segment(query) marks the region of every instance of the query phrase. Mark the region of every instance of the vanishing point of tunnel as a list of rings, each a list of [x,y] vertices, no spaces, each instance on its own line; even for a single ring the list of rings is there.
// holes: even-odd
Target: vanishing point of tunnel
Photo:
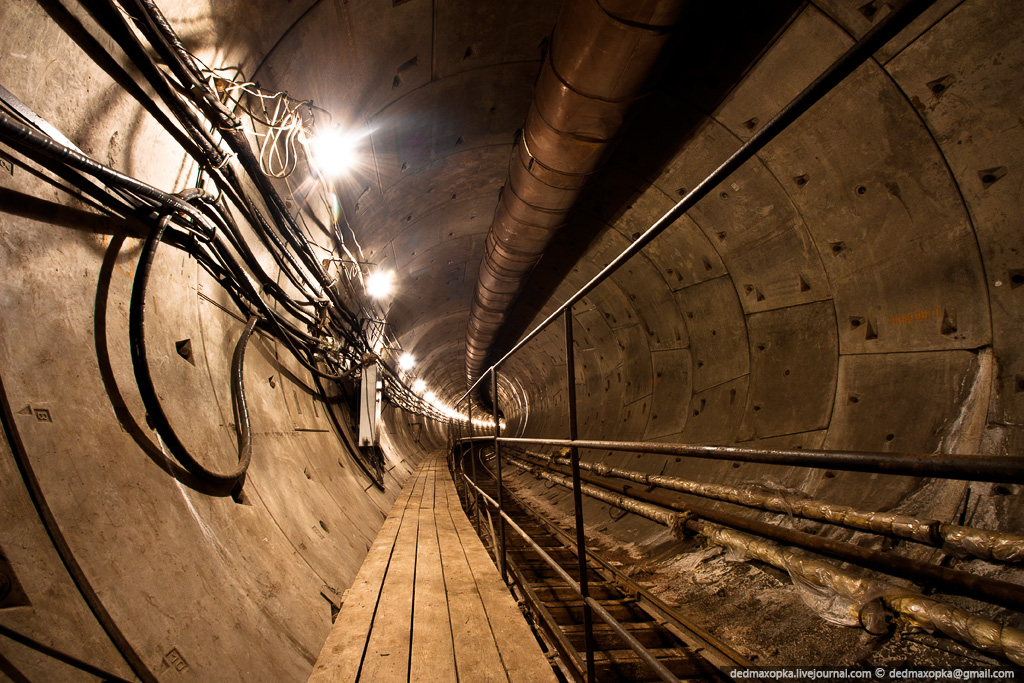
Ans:
[[[683,667],[649,629],[664,627],[689,647],[681,680],[728,680],[730,667],[836,667],[861,673],[920,666],[1019,675],[1024,662],[1024,35],[1024,2],[1011,0],[0,0],[0,681],[298,681],[353,662],[356,680],[386,680],[375,641],[411,547],[402,680],[538,680],[500,645],[503,622],[557,680],[599,680],[647,680],[639,649],[615,644],[638,664],[614,668],[612,613],[669,666]],[[517,529],[551,538],[579,579],[577,542],[585,540],[601,612],[537,558]],[[493,679],[471,673],[492,632],[504,673]],[[447,646],[417,646],[435,627],[417,619],[437,599]],[[364,629],[355,657],[325,665],[333,644]],[[485,629],[456,622],[470,597],[486,610]]]

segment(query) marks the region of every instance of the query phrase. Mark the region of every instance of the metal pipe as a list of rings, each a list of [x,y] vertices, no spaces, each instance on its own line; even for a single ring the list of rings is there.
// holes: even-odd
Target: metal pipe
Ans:
[[[598,475],[615,477],[698,496],[795,516],[908,539],[942,548],[948,552],[1006,562],[1024,562],[1024,536],[1005,532],[943,523],[938,520],[918,518],[891,512],[865,511],[846,506],[826,503],[812,499],[801,493],[794,494],[758,491],[754,489],[691,481],[677,477],[645,473],[593,462],[580,461],[579,467]],[[529,453],[531,457],[562,465],[572,465],[570,458]]]
[[[886,474],[1007,483],[1024,483],[1024,459],[998,456],[974,455],[886,453],[852,451],[800,450],[778,450],[634,441],[569,440],[563,439],[501,437],[501,443],[516,445],[528,444],[671,455],[710,459],[853,471],[886,473]]]
[[[491,368],[492,386],[492,415],[497,476],[497,499],[499,512],[503,512],[503,487],[501,454],[498,439],[500,435],[500,429],[498,413],[498,393],[497,366]],[[499,528],[499,546],[496,551],[500,558],[499,564],[502,580],[507,584],[507,556],[504,520],[499,516],[498,522]]]
[[[607,8],[598,0],[566,0],[551,37],[551,46],[538,77],[535,95],[524,126],[511,155],[509,172],[487,237],[467,330],[466,371],[470,383],[482,376],[489,349],[528,276],[556,232],[566,223],[568,214],[591,176],[599,169],[631,106],[646,89],[653,69],[684,4],[682,0],[637,0]]]
[[[578,449],[570,447],[570,460],[572,469],[574,517],[581,592],[585,600],[583,615],[586,652],[587,681],[595,681],[594,642],[591,612],[585,601],[589,596],[586,555],[586,541],[582,505],[582,494],[580,488],[580,474]],[[575,440],[578,436],[575,375],[573,320],[570,308],[565,311],[565,347],[568,413],[568,424],[570,439]]]
[[[924,562],[911,558],[872,549],[770,524],[732,513],[719,510],[695,501],[687,504],[655,494],[636,491],[585,475],[579,476],[590,485],[669,510],[680,512],[812,551],[824,555],[918,583],[926,581],[948,593],[961,595],[1024,611],[1024,586]],[[528,470],[536,476],[538,467],[509,456],[509,462]],[[563,468],[553,465],[548,468],[567,476],[571,474]],[[692,531],[699,531],[699,527],[691,521],[685,525]]]
[[[777,113],[765,126],[755,133],[728,158],[587,283],[523,338],[496,363],[502,363],[555,321],[569,308],[585,296],[713,190],[730,175],[827,94],[845,78],[929,7],[936,0],[911,0],[889,13],[806,88]],[[474,300],[467,337],[467,373],[471,384],[467,396],[479,383],[483,364],[504,315],[504,308],[489,309]],[[489,233],[486,262],[490,258],[491,246]],[[482,288],[483,264],[477,292]],[[524,279],[528,268],[522,270]]]
[[[880,595],[884,605],[914,626],[940,630],[950,637],[984,651],[1004,657],[1018,664],[1024,664],[1024,631],[1008,626],[915,593],[909,589],[862,576],[801,550],[786,547],[769,540],[706,522],[641,501],[637,501],[586,483],[582,488],[588,495],[603,502],[621,507],[678,531],[682,527],[700,534],[711,544],[732,549],[772,565],[815,585],[827,587],[851,600],[863,599],[866,595]],[[571,481],[566,477],[508,458],[511,463],[537,476],[567,488],[571,488]],[[864,605],[856,615],[863,626]]]

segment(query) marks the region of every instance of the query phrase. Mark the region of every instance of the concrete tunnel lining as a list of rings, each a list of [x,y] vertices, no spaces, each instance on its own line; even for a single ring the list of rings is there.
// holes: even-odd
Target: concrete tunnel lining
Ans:
[[[1019,455],[1022,416],[1021,187],[1014,168],[1023,154],[1020,13],[1016,3],[943,0],[574,310],[581,437],[789,447]],[[445,431],[389,407],[383,444],[389,469],[383,492],[372,486],[340,443],[306,373],[273,341],[261,335],[245,359],[255,437],[245,502],[206,495],[167,475],[134,385],[128,353],[127,304],[140,241],[122,225],[98,216],[5,148],[13,171],[0,173],[0,311],[0,371],[17,430],[56,524],[108,612],[157,677],[170,679],[181,661],[194,679],[299,680],[308,673],[331,624],[331,592],[344,593],[401,486],[423,454],[445,445]],[[336,187],[340,206],[367,259],[396,269],[400,287],[387,316],[405,346],[424,363],[421,376],[448,403],[463,393],[466,322],[488,228],[559,7],[527,0],[504,3],[317,1],[295,4],[183,3],[159,3],[190,50],[210,64],[238,64],[264,86],[311,98],[342,122],[367,129],[367,164]],[[719,9],[691,2],[660,80],[529,280],[497,342],[506,349],[581,286],[874,23],[855,1],[818,0],[769,10],[738,2]],[[0,82],[94,158],[163,189],[182,189],[192,170],[173,139],[122,86],[138,72],[79,4],[4,2],[4,33]],[[880,640],[821,621],[783,575],[755,563],[733,563],[668,538],[659,526],[588,499],[588,530],[615,557],[764,663],[883,661],[956,662],[956,655],[902,639]],[[225,469],[236,459],[228,379],[231,349],[242,327],[220,285],[183,253],[168,247],[158,255],[151,299],[156,382],[181,437]],[[964,483],[594,452],[583,455],[620,466],[726,484],[770,483],[840,504],[954,519],[1017,532],[1024,528],[1018,485]],[[30,603],[0,608],[2,623],[126,677],[131,672],[91,614],[54,550],[6,442],[0,453],[0,551]],[[500,403],[512,434],[565,436],[565,372],[561,331],[544,333],[502,370]],[[518,474],[516,487],[556,520],[572,513],[570,495]],[[61,678],[59,665],[0,639],[0,653],[37,678]],[[92,35],[121,65],[96,65],[82,35]],[[699,49],[717,56],[731,45],[747,62],[685,60]],[[951,562],[1020,581],[1019,570],[952,558]],[[194,364],[179,357],[174,342],[192,342]],[[298,182],[277,184],[287,199]]]

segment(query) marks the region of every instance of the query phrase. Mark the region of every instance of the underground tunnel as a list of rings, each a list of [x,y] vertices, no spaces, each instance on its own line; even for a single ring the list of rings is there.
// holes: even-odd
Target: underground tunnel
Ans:
[[[444,555],[443,532],[460,539],[554,679],[642,680],[727,680],[732,667],[955,667],[1014,673],[1024,666],[1024,350],[1024,186],[1024,6],[1016,0],[520,0],[468,2],[449,0],[0,0],[0,401],[0,679],[190,681],[391,680],[371,667],[373,625],[354,656],[327,663],[334,642],[359,630],[359,614],[384,614],[385,592],[360,598],[376,563],[391,572],[410,518],[414,543]],[[490,680],[459,662],[501,624],[459,631],[449,564],[438,565],[449,668],[413,664],[419,630],[405,622],[402,680]],[[663,662],[661,673],[615,639],[604,613],[686,643],[685,657],[655,639],[640,648]],[[589,578],[598,607],[573,593],[563,605],[541,600],[562,575]],[[519,528],[555,539],[569,569],[543,568]],[[504,680],[535,680],[503,653]],[[581,541],[592,557],[584,574],[577,565]],[[422,526],[429,505],[446,516]]]

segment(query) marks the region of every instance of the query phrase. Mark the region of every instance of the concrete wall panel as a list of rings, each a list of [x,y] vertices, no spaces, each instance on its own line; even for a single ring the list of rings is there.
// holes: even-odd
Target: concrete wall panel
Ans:
[[[838,342],[834,312],[831,302],[821,302],[750,315],[747,319],[747,328],[750,339],[750,385],[740,439],[806,432],[827,428],[831,416],[838,362]]]
[[[679,290],[674,293],[680,309],[685,314],[693,362],[693,385],[695,391],[706,389],[748,373],[749,355],[747,347],[747,330],[735,288],[730,278],[722,277]]]

